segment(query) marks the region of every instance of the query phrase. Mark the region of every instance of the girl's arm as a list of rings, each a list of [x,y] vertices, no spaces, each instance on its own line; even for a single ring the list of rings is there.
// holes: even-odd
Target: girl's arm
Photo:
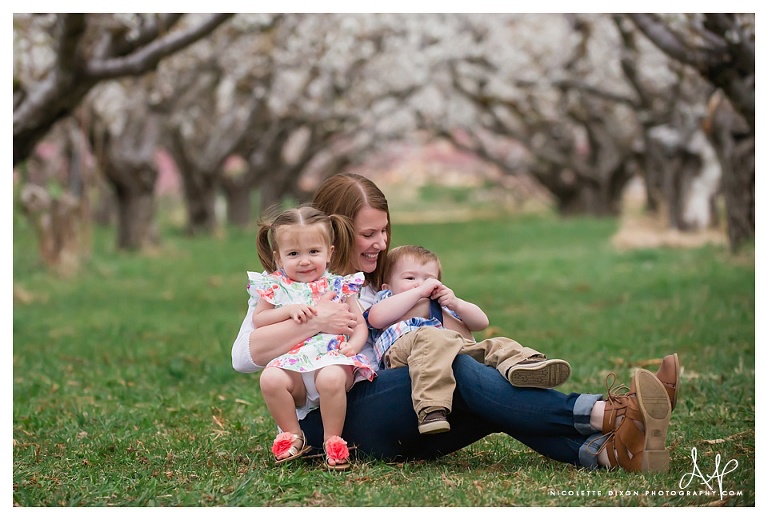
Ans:
[[[423,298],[430,297],[435,289],[442,285],[437,279],[429,279],[419,286],[389,297],[382,300],[376,303],[370,308],[368,316],[368,322],[371,327],[378,329],[384,329],[397,322],[404,316]]]
[[[290,319],[290,317],[286,312],[284,307],[280,308],[276,308],[271,304],[262,298],[257,303],[252,316],[252,321],[254,328],[265,326]]]
[[[351,306],[354,310],[352,311],[357,314],[358,324],[354,327],[354,331],[350,336],[346,343],[346,345],[341,348],[341,353],[347,356],[352,356],[360,353],[366,344],[369,332],[365,319],[358,305],[355,304]]]
[[[296,323],[302,323],[309,320],[317,313],[313,306],[299,304],[285,305],[278,308],[262,299],[260,299],[255,308],[252,319],[255,328],[271,325],[283,321],[292,320]]]
[[[322,297],[315,308],[317,315],[304,323],[297,323],[292,320],[287,320],[256,328],[249,334],[249,347],[251,358],[256,365],[265,366],[273,359],[288,352],[292,347],[309,337],[321,332],[351,335],[358,324],[355,313],[351,312],[348,304],[330,301],[336,294],[330,291]]]

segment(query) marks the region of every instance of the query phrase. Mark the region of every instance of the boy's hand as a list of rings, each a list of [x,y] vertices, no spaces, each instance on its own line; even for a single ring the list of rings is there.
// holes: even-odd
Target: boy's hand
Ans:
[[[296,304],[288,306],[288,311],[290,316],[292,320],[299,324],[304,323],[308,321],[317,314],[317,310],[313,306],[302,304]]]
[[[418,286],[419,293],[422,298],[435,298],[436,290],[437,290],[444,285],[438,280],[434,278],[430,278],[425,280],[422,284]]]
[[[445,307],[451,310],[456,311],[456,307],[458,300],[453,290],[445,285],[441,285],[441,287],[437,289],[433,297],[433,299],[437,300],[442,307]]]

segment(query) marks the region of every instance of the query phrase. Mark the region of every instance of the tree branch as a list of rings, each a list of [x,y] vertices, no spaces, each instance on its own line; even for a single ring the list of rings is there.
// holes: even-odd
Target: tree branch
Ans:
[[[125,56],[156,39],[167,32],[182,19],[183,14],[177,13],[163,13],[161,14],[151,14],[147,15],[142,18],[143,22],[137,37],[130,39],[122,38],[113,44],[111,54],[113,56]]]
[[[127,75],[137,75],[154,69],[163,58],[180,50],[209,34],[234,14],[213,14],[198,25],[171,33],[157,40],[128,56],[89,62],[86,66],[86,74],[97,80],[114,78]]]
[[[722,48],[696,48],[689,45],[666,25],[657,14],[639,13],[632,13],[627,15],[642,33],[666,54],[676,60],[691,66],[702,72],[706,71],[712,64],[714,55],[722,58]]]

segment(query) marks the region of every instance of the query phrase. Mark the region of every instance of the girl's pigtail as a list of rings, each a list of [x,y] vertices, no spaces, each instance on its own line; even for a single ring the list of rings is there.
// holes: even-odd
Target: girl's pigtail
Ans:
[[[354,227],[351,220],[344,216],[335,214],[328,217],[333,231],[334,239],[334,250],[329,268],[332,273],[343,275],[351,274],[354,272],[353,255],[355,241],[354,236]]]
[[[272,227],[272,225],[268,223],[262,223],[259,228],[256,241],[258,255],[264,269],[269,272],[274,272],[277,268],[269,238]]]

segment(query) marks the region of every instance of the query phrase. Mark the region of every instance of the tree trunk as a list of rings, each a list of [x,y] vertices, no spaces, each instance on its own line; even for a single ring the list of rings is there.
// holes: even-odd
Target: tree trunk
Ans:
[[[113,156],[110,163],[103,162],[103,171],[113,186],[117,208],[117,249],[136,251],[159,242],[159,237],[154,227],[155,210],[154,189],[158,174],[156,167],[152,164],[134,165],[119,162]]]
[[[531,175],[551,193],[556,202],[558,213],[563,216],[587,215],[599,217],[619,215],[621,196],[626,185],[631,178],[632,173],[626,162],[622,162],[611,172],[606,173],[605,178],[600,180],[588,180],[569,171],[560,172],[558,165],[547,165],[531,170]]]
[[[215,209],[215,205],[218,183],[216,177],[206,172],[193,172],[182,169],[183,185],[187,210],[187,234],[191,236],[210,233],[215,229],[217,223]]]
[[[116,206],[114,191],[108,183],[102,179],[97,182],[96,191],[97,189],[97,201],[92,210],[91,218],[95,224],[105,227],[112,226],[115,220]]]
[[[645,151],[643,168],[645,172],[647,198],[650,203],[648,209],[653,212],[664,211],[670,228],[682,231],[710,227],[716,220],[711,210],[712,201],[717,192],[717,180],[709,177],[720,173],[710,171],[716,161],[706,140],[699,132],[690,137],[683,137],[678,129],[667,125],[661,125],[645,130]],[[702,197],[707,200],[695,200],[696,197]],[[706,173],[707,179],[703,178]]]
[[[228,224],[243,228],[249,224],[252,216],[251,187],[242,182],[238,182],[234,180],[225,177],[222,181],[222,190],[226,198],[227,210],[227,220]]]
[[[90,256],[91,246],[91,227],[89,197],[95,175],[87,166],[87,145],[77,125],[70,119],[58,125],[54,130],[49,143],[59,150],[55,155],[47,157],[33,154],[21,170],[27,181],[23,185],[21,193],[22,206],[37,234],[41,258],[48,267],[63,275],[68,275],[77,271],[84,260]]]
[[[754,239],[755,233],[755,140],[754,135],[749,135],[742,138],[734,137],[735,145],[730,160],[732,165],[725,173],[724,186],[726,197],[727,216],[729,239],[732,251],[736,252],[746,241]]]
[[[662,185],[663,198],[668,214],[668,221],[671,228],[686,232],[691,227],[684,217],[686,197],[690,190],[693,178],[701,166],[700,162],[697,157],[679,150],[674,157],[667,157],[662,161],[665,167]]]
[[[568,191],[552,192],[556,200],[558,212],[561,216],[566,216],[587,215],[599,217],[614,216],[618,215],[617,201],[608,196],[607,192],[591,185],[584,184],[580,184]]]
[[[754,238],[755,230],[755,139],[746,122],[732,107],[726,99],[719,96],[714,97],[710,106],[710,115],[705,124],[706,132],[714,147],[722,168],[722,179],[725,198],[729,242],[732,253],[738,251],[745,242]]]
[[[154,226],[155,206],[154,190],[144,190],[140,191],[128,190],[118,190],[116,198],[118,206],[117,211],[118,216],[117,239],[117,248],[124,250],[140,250],[151,245],[155,245],[159,242],[157,232]]]
[[[44,263],[50,268],[63,275],[70,275],[77,271],[80,265],[81,250],[82,224],[80,217],[80,207],[77,199],[66,192],[59,197],[53,198],[40,186],[32,184],[26,184],[22,189],[21,198],[22,208],[35,229],[38,241],[40,255]]]
[[[285,193],[282,183],[276,181],[272,179],[268,179],[261,183],[259,187],[260,213],[263,213],[270,208],[281,203],[283,197]]]
[[[142,114],[135,111],[122,133],[112,137],[107,129],[98,129],[93,132],[93,138],[99,140],[97,159],[104,176],[112,186],[117,204],[117,249],[138,250],[158,243],[159,235],[154,227],[155,210],[154,193],[159,173],[154,157],[159,129],[158,115],[152,114]]]

